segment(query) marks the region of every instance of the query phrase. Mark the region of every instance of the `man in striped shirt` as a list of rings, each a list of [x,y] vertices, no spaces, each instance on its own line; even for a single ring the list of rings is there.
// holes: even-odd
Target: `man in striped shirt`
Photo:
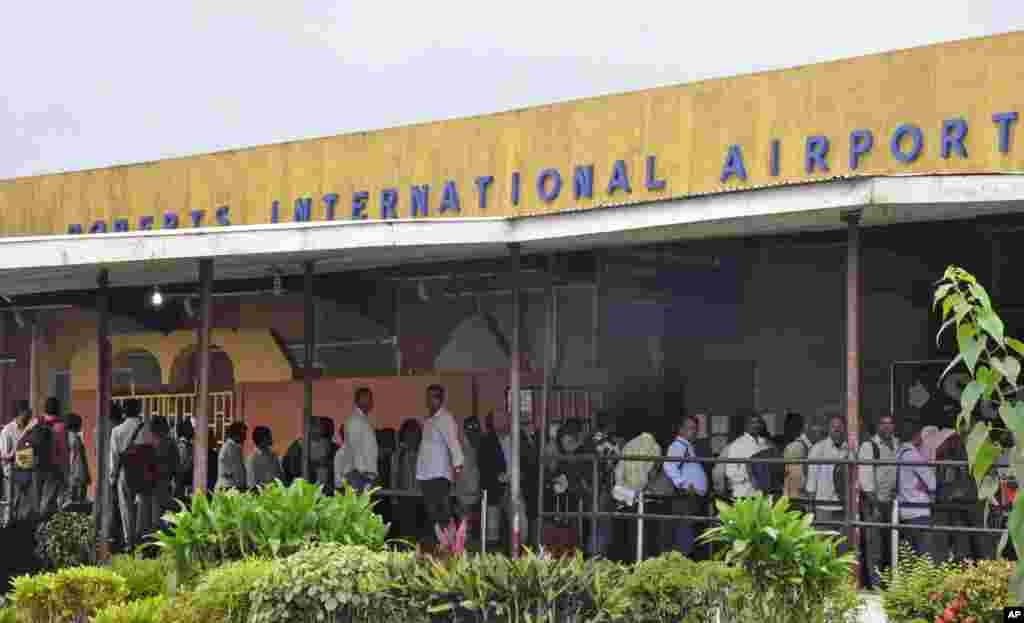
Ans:
[[[464,465],[464,457],[455,419],[445,406],[445,389],[439,385],[432,385],[426,390],[428,415],[423,427],[416,468],[416,477],[423,495],[427,517],[426,544],[431,545],[437,542],[435,526],[446,527],[452,516],[451,498],[453,481],[460,476]]]

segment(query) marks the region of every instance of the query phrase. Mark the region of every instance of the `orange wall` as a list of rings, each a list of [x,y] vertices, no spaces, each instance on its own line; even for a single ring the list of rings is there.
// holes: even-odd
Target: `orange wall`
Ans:
[[[314,416],[334,418],[336,429],[352,411],[354,390],[361,386],[369,387],[374,392],[375,408],[370,420],[375,429],[391,428],[398,429],[402,421],[411,417],[422,418],[425,414],[425,389],[433,383],[443,384],[447,391],[449,409],[459,421],[473,413],[474,395],[474,377],[469,375],[431,375],[423,376],[361,378],[327,378],[314,381]],[[293,440],[301,437],[303,416],[303,385],[301,380],[269,383],[249,383],[238,386],[239,398],[244,417],[251,431],[255,426],[263,425],[271,427],[275,441],[275,451],[282,455]],[[72,409],[83,417],[83,426],[90,464],[95,481],[95,452],[96,392],[89,390],[79,390],[72,393]]]

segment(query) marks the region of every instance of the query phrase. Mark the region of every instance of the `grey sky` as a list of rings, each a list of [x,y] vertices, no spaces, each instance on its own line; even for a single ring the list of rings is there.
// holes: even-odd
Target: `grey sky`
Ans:
[[[0,32],[3,86],[0,96],[0,178],[99,167],[498,111],[550,102],[802,64],[974,36],[1024,29],[1024,3],[1019,0],[874,0],[809,2],[805,0],[680,2],[596,2],[519,0],[511,3],[461,2],[308,1],[262,2],[228,0],[127,3],[101,0],[83,3],[15,3],[7,6]]]

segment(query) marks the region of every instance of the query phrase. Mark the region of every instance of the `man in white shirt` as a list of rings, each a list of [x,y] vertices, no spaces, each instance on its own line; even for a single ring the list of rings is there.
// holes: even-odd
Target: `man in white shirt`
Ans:
[[[16,404],[16,412],[15,419],[8,423],[0,432],[0,459],[2,459],[4,482],[7,504],[5,521],[16,521],[27,518],[33,513],[36,505],[32,495],[34,491],[31,474],[17,478],[18,482],[14,482],[14,474],[15,458],[18,445],[21,441],[31,430],[32,419],[28,401],[19,399]]]
[[[336,479],[344,478],[354,490],[360,491],[371,486],[377,479],[379,450],[376,435],[369,421],[369,416],[373,409],[373,394],[368,387],[360,387],[355,391],[353,413],[344,421],[344,442],[347,466],[351,470],[343,474],[335,473]]]
[[[141,536],[140,531],[149,527],[151,522],[151,495],[134,494],[129,490],[123,470],[119,468],[121,454],[131,445],[147,443],[145,431],[140,430],[144,425],[141,415],[142,403],[137,399],[125,400],[123,408],[125,420],[112,430],[110,443],[109,478],[110,484],[117,492],[125,545],[130,552],[139,542]]]
[[[861,465],[858,469],[863,504],[862,511],[866,521],[886,523],[891,522],[892,502],[896,495],[897,477],[897,466],[883,466]],[[878,421],[877,434],[861,445],[857,457],[862,460],[895,460],[900,441],[894,435],[895,426],[893,418],[889,415],[884,415]],[[864,528],[866,560],[872,584],[877,586],[880,581],[878,570],[883,567],[886,559],[886,545],[889,541],[889,531],[877,528]]]
[[[732,442],[723,452],[722,458],[735,459],[748,459],[759,452],[770,447],[770,443],[766,437],[766,425],[761,416],[754,414],[747,421],[747,432]],[[747,464],[739,463],[728,463],[724,469],[734,498],[749,497],[755,495],[757,491],[750,478],[750,470]]]
[[[424,503],[427,516],[427,528],[424,542],[428,545],[437,544],[436,527],[446,527],[452,517],[451,498],[453,481],[461,475],[464,463],[464,458],[455,419],[445,407],[445,389],[439,385],[431,385],[426,391],[428,415],[423,427],[422,436],[417,460],[416,477],[424,498]]]
[[[844,519],[845,500],[840,500],[835,487],[835,471],[838,467],[833,464],[811,464],[809,468],[806,490],[813,501],[816,519],[828,521],[840,521]],[[832,415],[829,419],[829,435],[811,448],[809,459],[826,460],[841,460],[849,458],[849,449],[846,442],[845,421],[839,415]],[[829,525],[824,529],[838,531],[841,526]]]

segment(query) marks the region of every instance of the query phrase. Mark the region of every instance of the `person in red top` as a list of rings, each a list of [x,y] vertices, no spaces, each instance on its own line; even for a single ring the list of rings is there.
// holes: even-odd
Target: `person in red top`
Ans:
[[[37,488],[39,511],[40,516],[48,516],[59,510],[59,502],[67,485],[69,462],[68,440],[65,422],[61,416],[61,409],[60,400],[52,397],[47,399],[43,415],[38,418],[40,423],[50,428],[52,435],[51,441],[52,455],[51,460],[37,474],[38,481]]]

